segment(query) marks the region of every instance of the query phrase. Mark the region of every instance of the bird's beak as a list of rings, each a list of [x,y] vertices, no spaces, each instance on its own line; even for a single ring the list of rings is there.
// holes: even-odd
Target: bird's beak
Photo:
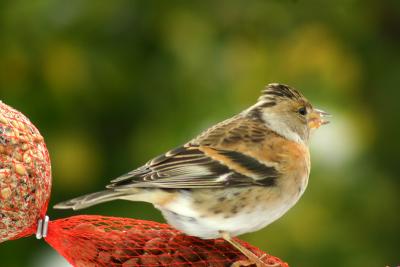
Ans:
[[[325,119],[332,116],[330,114],[324,111],[317,109],[313,109],[313,111],[309,114],[308,119],[308,124],[311,129],[317,129],[321,126],[329,123],[329,121]]]

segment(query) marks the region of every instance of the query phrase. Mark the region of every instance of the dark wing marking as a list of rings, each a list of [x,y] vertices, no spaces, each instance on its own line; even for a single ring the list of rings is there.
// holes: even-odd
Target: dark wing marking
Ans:
[[[249,171],[254,173],[254,177],[250,177],[241,173],[232,170],[219,161],[213,159],[200,150],[198,146],[188,145],[172,150],[161,156],[157,157],[150,161],[145,165],[118,178],[113,180],[108,187],[117,190],[123,190],[128,188],[137,187],[183,188],[202,188],[236,186],[246,186],[255,185],[270,186],[274,185],[274,181],[278,174],[276,170],[272,167],[265,166],[250,157],[237,152],[230,151],[214,150],[222,156],[228,157],[236,163],[240,164]]]
[[[279,174],[275,168],[271,166],[267,166],[252,157],[243,154],[235,151],[220,151],[219,153],[225,156],[230,159],[237,164],[251,172],[254,173],[254,176],[257,177],[254,182],[261,185],[271,186],[275,185],[277,178]]]

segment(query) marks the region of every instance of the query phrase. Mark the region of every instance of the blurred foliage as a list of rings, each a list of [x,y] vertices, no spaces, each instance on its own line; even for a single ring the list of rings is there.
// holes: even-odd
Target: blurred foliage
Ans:
[[[52,159],[54,184],[51,204],[85,193],[101,189],[110,179],[143,164],[148,159],[184,142],[207,126],[232,115],[252,104],[265,84],[272,82],[287,83],[300,89],[316,105],[334,113],[333,123],[316,133],[312,141],[313,168],[308,189],[299,204],[280,220],[261,231],[246,235],[245,239],[297,267],[328,266],[393,266],[400,263],[398,244],[400,238],[399,189],[400,114],[398,110],[400,75],[400,2],[394,0],[374,1],[370,0],[306,1],[285,0],[225,1],[146,1],[120,0],[112,1],[4,0],[0,2],[0,95],[2,100],[26,114],[38,127],[46,139]],[[0,244],[1,266],[45,266],[38,259],[52,250],[43,242],[28,238]],[[160,214],[148,204],[121,202],[92,207],[79,213],[124,216],[162,221]],[[65,217],[77,213],[48,210],[51,218]]]

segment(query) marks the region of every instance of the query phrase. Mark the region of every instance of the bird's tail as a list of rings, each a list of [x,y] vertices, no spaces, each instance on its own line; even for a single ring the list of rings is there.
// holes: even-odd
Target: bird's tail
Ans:
[[[105,191],[101,191],[81,196],[55,205],[54,208],[57,209],[70,209],[77,210],[86,208],[95,205],[105,202],[112,201],[112,200],[121,199],[125,194],[126,196],[126,192],[121,192],[110,190],[103,190]]]

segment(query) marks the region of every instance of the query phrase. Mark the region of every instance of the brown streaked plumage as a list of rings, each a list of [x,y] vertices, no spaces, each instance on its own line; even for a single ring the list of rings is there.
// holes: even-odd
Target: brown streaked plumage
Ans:
[[[187,234],[205,238],[223,237],[247,256],[251,262],[261,266],[267,266],[250,252],[229,237],[258,230],[278,219],[299,200],[306,187],[310,171],[310,157],[308,147],[308,142],[311,130],[327,123],[323,118],[324,112],[314,109],[305,97],[296,90],[281,84],[270,84],[263,91],[256,104],[233,117],[213,126],[186,144],[151,160],[141,167],[111,181],[106,190],[76,198],[56,205],[55,208],[66,208],[79,209],[115,199],[150,202],[161,211],[166,219],[171,225]]]

